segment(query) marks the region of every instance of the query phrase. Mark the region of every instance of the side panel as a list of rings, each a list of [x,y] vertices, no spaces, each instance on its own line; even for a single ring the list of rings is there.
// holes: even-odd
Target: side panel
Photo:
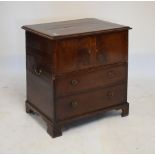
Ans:
[[[26,61],[27,81],[27,100],[40,112],[48,118],[50,119],[54,119],[54,86],[52,78],[53,62],[53,55],[55,43],[50,40],[36,35],[29,32],[26,32]]]

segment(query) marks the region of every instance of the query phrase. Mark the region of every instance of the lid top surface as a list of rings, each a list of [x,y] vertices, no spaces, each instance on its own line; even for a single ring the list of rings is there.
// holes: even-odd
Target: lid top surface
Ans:
[[[22,27],[24,29],[27,31],[28,31],[39,34],[46,37],[51,38],[49,39],[66,38],[72,36],[77,36],[81,35],[97,33],[101,31],[103,32],[112,31],[123,29],[130,29],[130,27],[113,23],[93,18],[83,18],[85,19],[80,19],[74,20],[64,21],[48,23],[31,25],[27,25]]]

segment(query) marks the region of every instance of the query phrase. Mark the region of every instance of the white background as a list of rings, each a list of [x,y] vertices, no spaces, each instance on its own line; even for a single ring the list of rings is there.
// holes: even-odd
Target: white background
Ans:
[[[0,153],[155,153],[155,120],[155,96],[154,98],[155,92],[155,2],[0,2]],[[126,118],[121,119],[120,116],[110,117],[82,125],[65,132],[61,138],[51,139],[46,133],[46,124],[34,116],[29,116],[24,113],[24,103],[26,90],[25,83],[25,32],[20,27],[24,25],[72,19],[84,18],[87,17],[93,17],[129,26],[133,28],[129,33],[129,82],[128,99],[131,104],[130,107],[130,116]],[[89,129],[95,129],[92,131]]]

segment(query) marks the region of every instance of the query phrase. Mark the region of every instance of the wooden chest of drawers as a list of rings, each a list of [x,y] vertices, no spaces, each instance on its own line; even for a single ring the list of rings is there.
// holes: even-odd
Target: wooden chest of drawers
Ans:
[[[23,26],[22,28],[26,30],[26,59],[27,81],[27,90],[26,111],[29,113],[38,113],[44,118],[48,126],[47,131],[52,137],[56,137],[62,135],[61,128],[67,123],[86,117],[93,116],[99,113],[115,109],[122,109],[122,116],[128,115],[129,109],[129,105],[127,101],[127,85],[128,63],[128,31],[131,27],[120,25],[91,18],[82,19],[67,21],[42,24]]]

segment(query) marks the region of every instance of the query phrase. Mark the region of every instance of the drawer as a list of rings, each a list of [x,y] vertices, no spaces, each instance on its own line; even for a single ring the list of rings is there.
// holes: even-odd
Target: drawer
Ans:
[[[128,56],[128,31],[121,31],[119,32],[115,32],[103,34],[96,36],[96,65],[102,65],[114,63],[123,62],[127,62]]]
[[[90,91],[86,93],[75,95],[58,99],[56,102],[56,111],[57,119],[59,120],[63,120],[67,119],[91,112],[96,111],[100,109],[109,107],[115,105],[120,104],[126,101],[126,86],[127,88],[126,84],[120,84],[122,85],[118,85],[111,87],[103,89],[99,89],[95,91]]]
[[[93,70],[81,71],[64,75],[64,76],[56,78],[55,82],[56,88],[56,95],[57,97],[62,96],[69,95],[67,94],[72,94],[90,89],[101,87],[103,87],[114,84],[121,81],[125,81],[127,78],[127,65],[125,64],[117,65],[119,64],[111,66],[106,67],[102,67],[94,68]]]

